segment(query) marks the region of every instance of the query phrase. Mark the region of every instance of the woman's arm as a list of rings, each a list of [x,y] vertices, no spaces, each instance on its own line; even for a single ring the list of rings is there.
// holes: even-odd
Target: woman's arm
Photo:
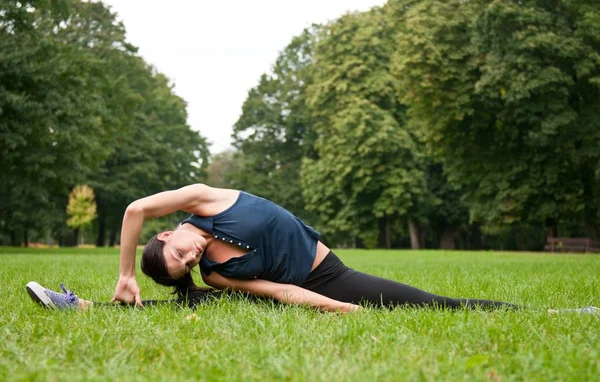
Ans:
[[[121,232],[120,251],[120,275],[128,277],[135,276],[135,254],[141,231],[144,221],[151,218],[161,217],[180,210],[190,212],[197,210],[201,205],[209,202],[215,199],[214,195],[215,189],[202,184],[195,184],[175,190],[158,193],[132,202],[127,208],[124,215]]]
[[[158,193],[132,202],[127,208],[124,215],[121,232],[119,278],[112,301],[120,301],[128,303],[135,303],[141,306],[140,290],[135,279],[136,250],[143,224],[145,220],[166,215],[179,210],[190,212],[197,212],[202,210],[203,206],[219,199],[217,190],[202,184],[195,184],[175,190]]]
[[[224,277],[213,271],[209,276],[202,274],[203,279],[206,284],[219,289],[231,289],[246,292],[253,295],[261,297],[269,297],[284,303],[313,306],[326,311],[335,312],[341,312],[345,313],[362,309],[359,305],[338,301],[324,296],[298,286],[290,284],[282,284],[260,279],[248,280],[244,280],[232,279]]]

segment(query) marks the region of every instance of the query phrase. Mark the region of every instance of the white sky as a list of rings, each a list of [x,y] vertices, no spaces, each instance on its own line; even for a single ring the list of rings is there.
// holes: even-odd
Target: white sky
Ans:
[[[384,0],[178,0],[103,0],[126,26],[128,41],[139,48],[139,54],[175,83],[175,92],[188,103],[188,123],[211,143],[211,152],[215,154],[230,147],[232,127],[241,114],[241,108],[249,90],[257,84],[261,74],[269,72],[278,55],[293,38],[313,23],[324,23],[339,17],[348,11],[365,11],[377,5],[384,5]]]

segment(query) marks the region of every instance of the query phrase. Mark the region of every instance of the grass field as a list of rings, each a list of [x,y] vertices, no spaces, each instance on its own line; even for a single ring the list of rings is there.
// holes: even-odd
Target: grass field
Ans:
[[[0,380],[216,380],[368,381],[413,380],[479,380],[596,381],[600,373],[600,315],[563,314],[549,315],[545,309],[600,305],[600,256],[531,254],[480,252],[336,251],[346,264],[362,271],[393,279],[448,296],[489,298],[527,305],[536,309],[519,311],[446,311],[427,309],[366,310],[346,315],[320,312],[304,308],[226,297],[192,310],[164,306],[139,309],[99,307],[80,312],[43,310],[31,302],[23,287],[30,279],[56,289],[61,281],[85,298],[104,302],[111,298],[118,273],[118,252],[112,249],[45,249],[0,248],[0,269]],[[157,286],[138,272],[143,298],[169,298],[168,290]]]

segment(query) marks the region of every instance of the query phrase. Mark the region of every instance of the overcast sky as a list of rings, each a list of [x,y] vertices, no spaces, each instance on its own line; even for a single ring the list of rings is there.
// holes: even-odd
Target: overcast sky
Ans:
[[[238,118],[248,90],[256,85],[262,73],[269,72],[278,55],[293,38],[313,23],[323,23],[337,18],[348,11],[362,11],[384,4],[385,0],[220,0],[213,1],[194,0],[103,0],[125,25],[129,42],[138,47],[143,58],[172,80],[175,85],[175,92],[188,103],[188,121],[193,130],[198,130],[211,144],[211,153],[219,153],[230,146],[232,126]]]

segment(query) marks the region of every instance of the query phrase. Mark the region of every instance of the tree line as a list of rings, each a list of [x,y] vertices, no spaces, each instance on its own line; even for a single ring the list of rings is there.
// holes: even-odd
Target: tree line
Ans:
[[[367,247],[542,249],[547,235],[598,237],[600,198],[600,61],[600,4],[591,0],[448,1],[422,0],[389,0],[384,6],[348,14],[324,25],[313,25],[294,38],[249,93],[233,130],[234,150],[210,157],[205,139],[187,125],[186,102],[175,95],[168,79],[145,62],[125,37],[125,28],[103,3],[72,0],[0,0],[0,242],[15,245],[52,240],[65,244],[76,244],[79,233],[67,224],[69,195],[78,185],[89,185],[93,191],[97,216],[88,230],[97,246],[117,243],[123,211],[130,201],[149,194],[195,182],[242,189],[272,199],[316,227],[329,245]],[[143,237],[178,221],[169,217],[148,222]],[[87,204],[77,210],[91,210]]]
[[[529,0],[511,1],[478,1],[393,0],[367,12],[351,13],[325,25],[314,25],[298,36],[282,51],[273,66],[249,92],[234,130],[235,151],[216,156],[208,170],[210,179],[222,186],[246,189],[280,203],[316,226],[331,244],[366,247],[543,249],[547,235],[598,237],[600,198],[600,57],[600,4],[596,1]]]
[[[149,194],[202,180],[208,157],[208,148],[205,139],[187,125],[185,102],[174,94],[172,85],[166,77],[155,70],[137,54],[137,49],[126,41],[124,27],[103,3],[72,0],[25,1],[2,0],[0,8],[0,240],[2,244],[25,245],[30,241],[54,241],[63,244],[75,244],[78,233],[67,225],[67,206],[69,193],[76,185],[87,184],[94,190],[97,207],[97,217],[91,229],[97,246],[117,243],[123,211],[131,201]]]

